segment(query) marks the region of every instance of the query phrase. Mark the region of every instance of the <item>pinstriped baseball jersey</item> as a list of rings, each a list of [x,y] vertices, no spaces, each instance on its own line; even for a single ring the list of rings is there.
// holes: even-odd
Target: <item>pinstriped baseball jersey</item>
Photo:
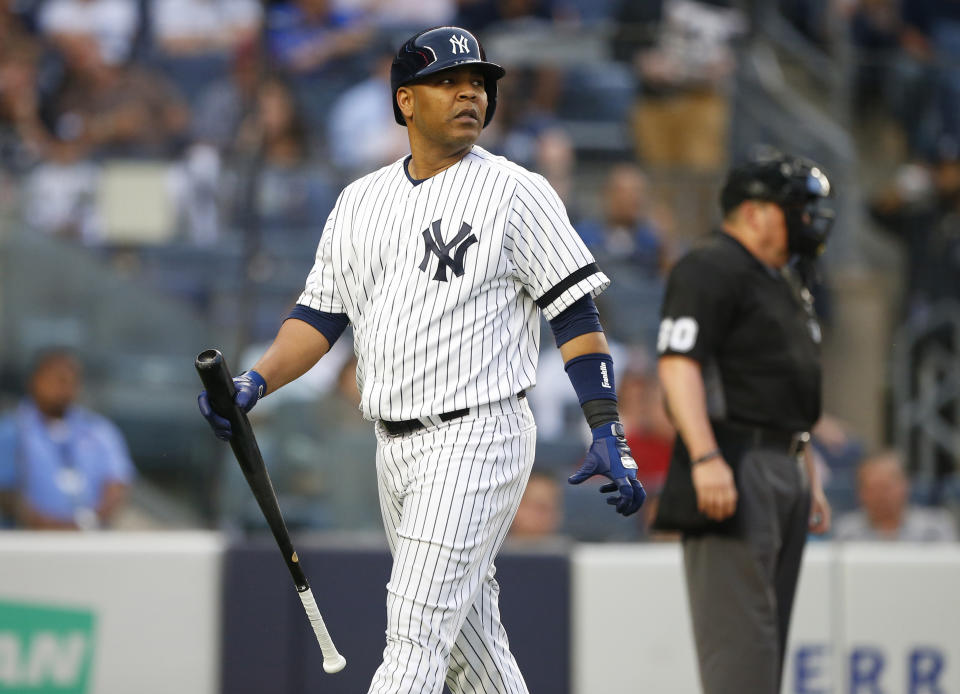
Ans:
[[[341,194],[327,222],[300,303],[325,312],[345,313],[353,325],[362,411],[368,419],[406,420],[499,401],[534,385],[539,344],[539,309],[550,319],[586,294],[597,295],[610,283],[571,226],[559,197],[542,177],[476,146],[459,162],[427,180],[413,181],[403,159],[351,183]]]

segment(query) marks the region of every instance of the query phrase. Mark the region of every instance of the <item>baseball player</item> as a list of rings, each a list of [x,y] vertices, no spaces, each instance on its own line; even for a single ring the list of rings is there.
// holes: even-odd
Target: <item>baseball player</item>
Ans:
[[[500,621],[494,559],[511,524],[534,460],[536,427],[524,392],[535,385],[541,310],[549,321],[594,438],[581,467],[569,480],[573,485],[598,474],[609,479],[600,489],[623,516],[637,512],[645,497],[618,418],[612,362],[592,298],[610,284],[570,225],[561,201],[544,179],[473,144],[494,115],[503,68],[487,60],[476,37],[460,27],[440,27],[420,32],[404,44],[393,61],[391,75],[395,117],[407,129],[412,154],[345,187],[328,219],[303,293],[271,346],[253,368],[235,379],[238,405],[248,411],[258,399],[300,376],[325,354],[349,322],[353,327],[362,414],[374,422],[378,444],[376,467],[382,516],[394,561],[387,589],[387,645],[368,692],[439,694],[445,682],[453,692],[527,693]],[[221,439],[230,437],[229,423],[213,411],[202,393],[199,406]]]
[[[663,304],[658,346],[660,376],[671,416],[679,431],[654,527],[682,531],[685,572],[704,694],[778,694],[789,623],[807,533],[828,530],[830,510],[806,444],[821,407],[820,331],[809,293],[788,261],[810,262],[823,248],[833,221],[830,181],[813,162],[774,151],[764,151],[731,169],[721,193],[723,228],[681,259],[671,271]]]

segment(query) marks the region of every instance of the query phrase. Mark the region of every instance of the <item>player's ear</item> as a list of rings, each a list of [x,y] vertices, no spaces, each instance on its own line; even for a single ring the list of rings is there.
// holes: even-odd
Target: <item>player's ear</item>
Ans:
[[[406,86],[402,86],[398,88],[396,96],[397,103],[400,110],[403,115],[408,121],[412,119],[413,115],[413,110],[414,94],[412,89]]]

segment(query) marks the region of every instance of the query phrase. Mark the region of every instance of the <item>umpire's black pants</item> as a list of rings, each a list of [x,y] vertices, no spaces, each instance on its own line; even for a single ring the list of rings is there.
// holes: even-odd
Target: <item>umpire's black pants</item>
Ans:
[[[809,481],[801,458],[770,450],[751,450],[744,454],[738,465],[738,505],[741,533],[736,537],[711,534],[685,537],[683,542],[685,570],[703,694],[779,694],[789,624],[807,531],[810,505]]]

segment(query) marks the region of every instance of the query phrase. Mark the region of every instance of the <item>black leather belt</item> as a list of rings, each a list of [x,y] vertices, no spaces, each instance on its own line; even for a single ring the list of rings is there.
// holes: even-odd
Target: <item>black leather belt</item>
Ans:
[[[714,427],[732,432],[752,448],[768,449],[786,453],[791,456],[801,454],[810,440],[810,434],[806,431],[795,432],[736,424],[728,422],[715,422]]]
[[[753,442],[753,447],[783,451],[792,456],[802,453],[810,438],[809,432],[789,432],[766,429],[755,429],[752,436]]]
[[[408,434],[427,427],[430,423],[417,418],[397,421],[380,420],[387,432],[392,436],[398,436]],[[443,423],[449,421],[463,417],[470,413],[470,407],[439,414],[438,417]],[[517,399],[525,397],[525,391],[521,390],[517,395]]]

